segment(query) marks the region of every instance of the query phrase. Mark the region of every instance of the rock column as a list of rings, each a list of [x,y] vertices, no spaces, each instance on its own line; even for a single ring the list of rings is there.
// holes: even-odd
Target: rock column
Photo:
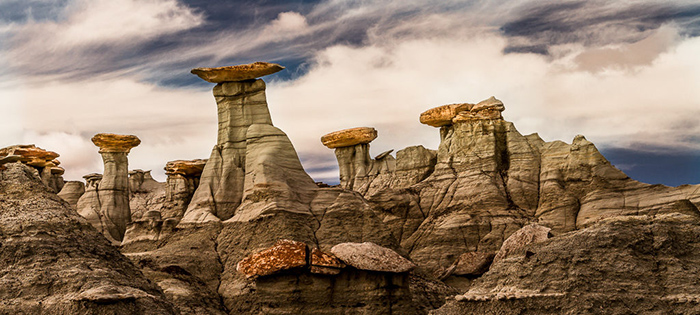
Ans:
[[[253,63],[255,64],[216,68],[199,68],[191,71],[206,81],[218,84],[212,90],[217,103],[218,119],[218,133],[217,142],[202,173],[199,186],[194,194],[182,222],[200,222],[226,220],[232,217],[242,201],[244,191],[247,131],[251,125],[258,124],[273,126],[266,100],[264,81],[256,78],[282,70],[282,66],[266,63]]]
[[[196,160],[178,160],[167,162],[164,168],[167,176],[166,199],[164,206],[161,210],[162,218],[174,218],[181,219],[196,189],[199,185],[200,177],[207,160],[198,159]]]
[[[129,190],[128,161],[127,156],[131,148],[139,145],[140,141],[136,136],[130,135],[102,134],[97,134],[92,139],[93,143],[100,148],[100,153],[102,156],[104,164],[104,173],[99,188],[100,212],[104,233],[117,241],[122,241],[127,225],[131,220],[131,213],[129,205]]]
[[[374,128],[368,127],[359,127],[357,128],[347,129],[334,132],[324,135],[320,140],[326,147],[335,149],[335,154],[339,164],[340,182],[341,187],[345,189],[354,189],[356,178],[361,178],[367,175],[372,165],[372,160],[369,155],[369,143],[377,138],[377,132]]]

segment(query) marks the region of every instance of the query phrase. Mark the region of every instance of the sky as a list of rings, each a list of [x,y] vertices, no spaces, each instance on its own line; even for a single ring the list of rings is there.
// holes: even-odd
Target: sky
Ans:
[[[164,181],[163,165],[169,160],[207,158],[216,142],[216,106],[210,84],[189,73],[192,68],[222,66],[264,61],[286,65],[286,70],[266,77],[268,103],[274,124],[289,135],[307,172],[316,180],[337,184],[338,170],[333,151],[321,145],[319,138],[330,131],[362,126],[376,127],[380,136],[371,144],[371,155],[418,144],[435,150],[439,143],[439,130],[417,122],[421,112],[433,107],[454,103],[473,103],[494,96],[505,103],[504,119],[514,122],[521,134],[537,133],[546,141],[560,140],[570,143],[575,135],[584,134],[615,165],[637,181],[675,185],[700,183],[700,5],[696,0],[555,1],[529,0],[506,1],[348,0],[282,1],[260,0],[231,1],[209,0],[0,0],[0,146],[31,143],[60,154],[66,180],[80,180],[83,174],[102,171],[102,161],[90,139],[96,133],[107,132],[137,135],[143,142],[129,153],[130,169],[150,169],[157,180]]]

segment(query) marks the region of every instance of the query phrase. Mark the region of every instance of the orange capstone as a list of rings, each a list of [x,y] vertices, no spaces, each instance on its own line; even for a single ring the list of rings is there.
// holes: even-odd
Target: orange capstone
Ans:
[[[435,127],[440,127],[452,124],[452,119],[459,113],[463,111],[468,111],[475,105],[467,103],[461,103],[459,104],[453,104],[445,105],[433,108],[428,110],[424,112],[420,115],[420,123],[428,125]]]
[[[305,243],[291,240],[282,239],[277,241],[274,246],[271,247],[242,259],[237,265],[237,271],[243,273],[246,277],[251,278],[270,275],[289,269],[302,268],[307,266],[307,246]]]
[[[256,63],[212,68],[196,68],[191,70],[191,73],[196,75],[206,81],[213,83],[232,82],[249,80],[275,73],[284,69],[284,67],[278,64],[263,62],[254,62]]]
[[[59,155],[58,153],[52,151],[48,151],[35,146],[36,145],[16,145],[0,149],[0,157],[9,156],[18,156],[18,160],[25,164],[36,167],[54,167],[61,163],[55,160]]]
[[[205,165],[206,165],[207,159],[197,159],[193,160],[178,160],[167,162],[165,167],[166,175],[174,175],[193,176],[197,176],[201,174]]]
[[[133,135],[122,135],[106,133],[100,133],[93,136],[91,140],[96,146],[100,147],[100,153],[111,152],[124,152],[128,153],[131,148],[138,146],[141,142],[139,138]]]
[[[335,148],[353,146],[359,144],[367,144],[377,138],[377,130],[371,127],[360,127],[356,128],[346,129],[327,134],[321,137],[321,141],[323,145],[329,148]]]

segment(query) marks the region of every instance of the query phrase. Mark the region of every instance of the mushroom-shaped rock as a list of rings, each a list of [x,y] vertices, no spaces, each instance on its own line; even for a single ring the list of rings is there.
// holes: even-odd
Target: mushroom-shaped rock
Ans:
[[[467,103],[460,103],[458,104],[453,104],[445,105],[433,108],[428,110],[424,112],[420,115],[420,123],[428,125],[435,127],[440,127],[452,124],[452,119],[459,113],[463,111],[468,111],[475,105]]]
[[[212,68],[196,68],[191,70],[191,73],[196,75],[207,82],[216,83],[242,81],[254,79],[281,71],[285,68],[278,64],[263,62],[254,62],[256,63]]]
[[[172,175],[195,176],[199,176],[202,172],[207,161],[207,159],[197,159],[193,160],[179,160],[171,161],[167,162],[164,168],[166,175]]]
[[[317,248],[311,249],[310,258],[310,269],[311,273],[323,274],[332,275],[336,275],[340,273],[341,269],[347,266],[339,259],[330,253],[326,253]]]
[[[306,243],[283,239],[276,242],[274,246],[251,255],[239,261],[236,269],[247,277],[250,278],[275,274],[285,270],[305,267],[307,263],[306,253],[307,249]]]
[[[321,137],[321,141],[323,145],[329,148],[350,147],[359,144],[367,144],[377,138],[377,130],[371,127],[359,127],[332,132]]]
[[[510,256],[524,254],[524,247],[530,244],[541,242],[547,240],[549,237],[551,229],[547,227],[532,223],[522,228],[514,233],[505,240],[495,257],[493,262],[495,263]]]
[[[100,153],[107,152],[124,152],[128,153],[131,148],[138,146],[141,142],[139,138],[133,135],[122,135],[107,133],[99,133],[92,137],[92,141],[96,146],[100,147]]]
[[[400,273],[407,272],[415,268],[415,264],[392,250],[370,242],[362,243],[343,243],[336,245],[331,249],[331,253],[347,264],[358,269],[364,270],[384,272]]]

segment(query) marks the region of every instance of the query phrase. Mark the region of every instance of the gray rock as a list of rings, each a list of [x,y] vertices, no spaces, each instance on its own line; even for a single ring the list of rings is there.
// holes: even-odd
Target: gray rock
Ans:
[[[551,229],[534,223],[527,225],[511,235],[506,239],[494,258],[494,263],[512,256],[521,256],[525,255],[525,247],[528,245],[544,241],[549,238]]]
[[[37,175],[21,164],[10,164],[0,175],[0,269],[0,314],[176,314],[174,307],[167,301],[157,286],[144,278],[141,272],[101,235],[54,193],[50,192]]]
[[[332,253],[346,264],[361,270],[365,270],[387,272],[400,273],[407,272],[415,268],[415,264],[400,255],[391,249],[385,248],[370,242],[362,243],[342,243],[334,246],[331,250]]]
[[[489,314],[495,313],[514,314],[529,312],[540,314],[582,314],[603,312],[609,314],[691,314],[700,312],[700,305],[697,301],[700,286],[691,275],[700,272],[698,265],[694,263],[698,258],[700,223],[696,217],[677,213],[654,216],[620,216],[602,220],[586,228],[557,236],[545,242],[527,245],[528,256],[500,260],[492,265],[490,271],[476,281],[465,296],[472,297],[463,301],[450,301],[445,306],[430,314],[462,314],[466,313]],[[476,296],[514,296],[508,301],[490,299],[487,303],[479,301]]]
[[[64,200],[69,203],[74,210],[77,210],[77,204],[79,199],[85,192],[85,184],[80,181],[69,181],[64,184],[64,186],[58,194],[59,198],[60,197]]]

